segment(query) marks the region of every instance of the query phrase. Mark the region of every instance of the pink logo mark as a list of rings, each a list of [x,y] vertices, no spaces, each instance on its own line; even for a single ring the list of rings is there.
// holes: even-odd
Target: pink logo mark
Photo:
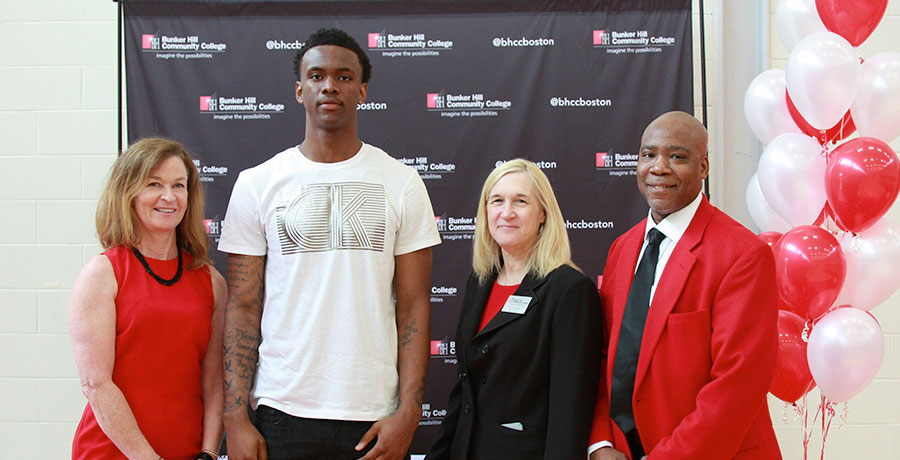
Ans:
[[[606,31],[602,30],[594,30],[593,33],[593,44],[596,45],[601,45],[604,32]]]
[[[208,235],[210,234],[210,225],[212,224],[213,220],[211,219],[204,219],[203,222],[205,226],[207,236]]]
[[[152,41],[155,37],[154,35],[150,34],[142,34],[142,49],[152,49]]]
[[[597,153],[596,154],[596,167],[599,168],[605,167],[606,163],[606,159],[608,154],[607,152],[599,152]]]
[[[431,355],[441,355],[441,344],[444,343],[440,340],[434,340],[430,341],[430,351]]]
[[[437,106],[437,100],[440,94],[436,93],[428,93],[426,94],[427,100],[427,108],[436,108]]]
[[[209,111],[210,109],[209,105],[210,105],[211,96],[200,96],[199,99],[200,111]]]
[[[369,33],[368,36],[368,47],[371,48],[377,48],[378,46],[378,42],[380,37],[380,33]]]

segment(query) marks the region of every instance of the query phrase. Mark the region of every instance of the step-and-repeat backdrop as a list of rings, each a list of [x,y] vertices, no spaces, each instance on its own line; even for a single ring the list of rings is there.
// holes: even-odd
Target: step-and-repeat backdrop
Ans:
[[[566,219],[575,261],[592,279],[601,276],[608,248],[615,238],[645,216],[648,210],[635,185],[635,168],[641,132],[650,120],[669,110],[693,111],[691,0],[573,1],[380,1],[210,2],[129,0],[124,2],[128,141],[159,134],[184,142],[196,160],[207,191],[207,223],[215,265],[224,273],[227,256],[215,250],[230,193],[238,173],[303,140],[305,110],[294,98],[293,58],[307,36],[319,28],[336,26],[352,34],[366,51],[374,67],[365,104],[358,105],[360,138],[416,169],[428,188],[443,242],[433,252],[431,357],[421,424],[411,452],[421,455],[435,436],[446,409],[449,391],[456,379],[455,330],[466,277],[470,271],[471,248],[477,199],[483,180],[494,167],[518,156],[535,162],[549,176]]]

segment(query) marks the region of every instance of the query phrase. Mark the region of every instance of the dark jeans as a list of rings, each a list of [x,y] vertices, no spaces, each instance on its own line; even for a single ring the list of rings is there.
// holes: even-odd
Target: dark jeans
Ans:
[[[295,417],[268,406],[261,405],[257,408],[255,425],[266,441],[269,460],[355,460],[361,457],[374,446],[375,440],[371,441],[361,452],[353,449],[368,429],[372,426],[373,422],[348,421],[313,419]]]

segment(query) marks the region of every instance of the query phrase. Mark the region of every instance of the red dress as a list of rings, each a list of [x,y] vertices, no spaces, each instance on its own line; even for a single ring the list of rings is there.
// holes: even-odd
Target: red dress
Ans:
[[[211,323],[214,301],[209,270],[204,267],[192,270],[186,269],[192,259],[188,253],[183,252],[183,276],[171,286],[164,286],[151,277],[129,248],[119,246],[104,252],[112,264],[117,281],[115,358],[112,379],[124,395],[142,433],[156,452],[166,460],[191,460],[201,449],[203,405],[202,398],[202,365],[211,333]],[[126,459],[100,428],[89,403],[75,433],[72,451],[72,460]],[[177,271],[177,259],[163,261],[145,257],[153,272],[165,279],[171,279]]]

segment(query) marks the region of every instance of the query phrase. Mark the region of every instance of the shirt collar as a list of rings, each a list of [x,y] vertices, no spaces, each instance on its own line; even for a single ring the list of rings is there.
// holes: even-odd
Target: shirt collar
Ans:
[[[683,208],[666,216],[661,222],[655,224],[652,214],[652,210],[648,212],[647,224],[644,231],[644,235],[645,241],[648,232],[653,228],[657,228],[661,232],[669,239],[676,243],[678,242],[687,229],[700,205],[703,195],[702,190],[695,199],[689,204]]]

